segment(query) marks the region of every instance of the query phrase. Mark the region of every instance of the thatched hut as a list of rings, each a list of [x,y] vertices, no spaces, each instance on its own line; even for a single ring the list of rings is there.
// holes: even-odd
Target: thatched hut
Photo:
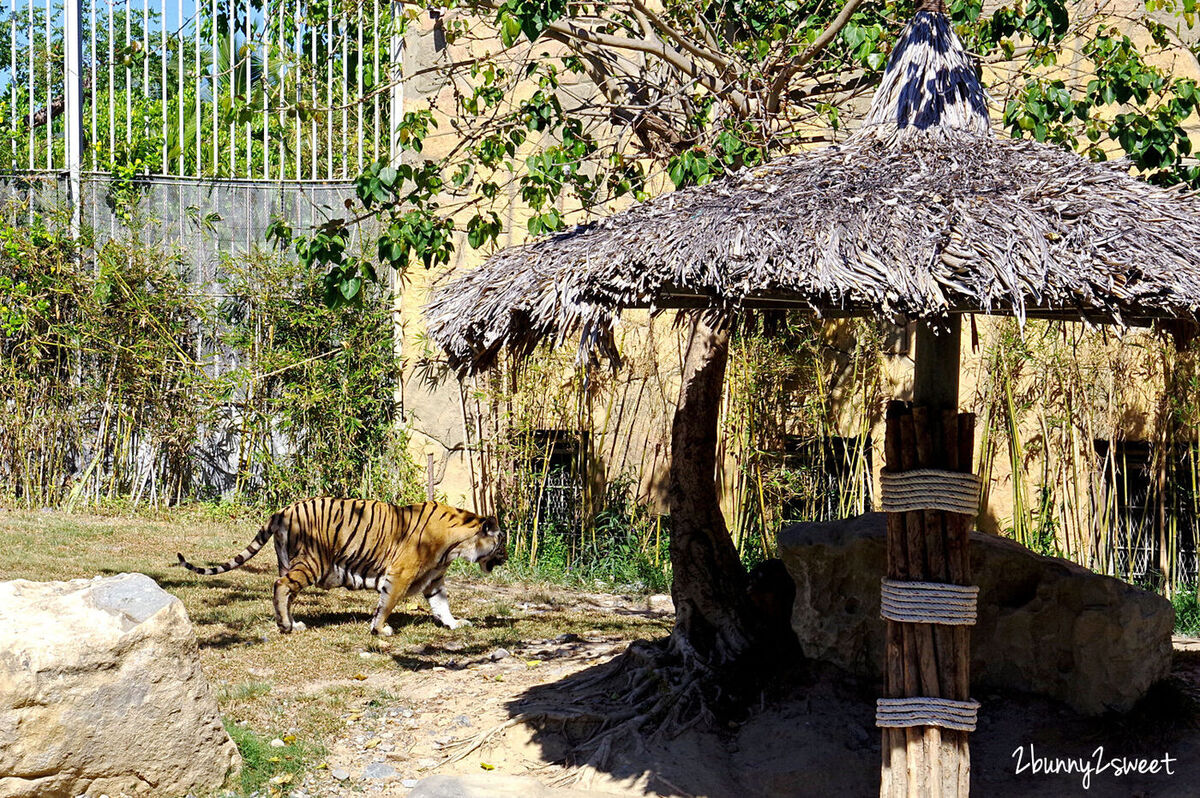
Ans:
[[[925,6],[905,28],[862,127],[843,144],[785,157],[710,185],[670,193],[599,221],[496,254],[481,267],[437,291],[427,311],[429,333],[460,372],[486,369],[504,349],[520,357],[544,342],[576,341],[582,358],[617,360],[612,329],[624,308],[697,308],[673,430],[670,490],[677,619],[674,640],[679,653],[710,668],[736,660],[754,647],[754,621],[745,610],[740,566],[718,507],[714,476],[717,414],[728,338],[727,321],[742,308],[794,307],[822,315],[868,315],[927,320],[918,333],[914,407],[895,405],[889,412],[884,508],[889,512],[889,637],[888,698],[881,702],[885,794],[905,794],[910,773],[922,790],[937,782],[965,795],[968,781],[965,733],[973,727],[965,637],[974,604],[965,543],[978,487],[970,473],[972,418],[957,412],[958,320],[964,312],[1125,323],[1161,318],[1196,318],[1200,307],[1200,204],[1192,195],[1139,182],[1122,163],[1091,163],[1057,147],[995,136],[975,65],[964,51],[941,6]]]

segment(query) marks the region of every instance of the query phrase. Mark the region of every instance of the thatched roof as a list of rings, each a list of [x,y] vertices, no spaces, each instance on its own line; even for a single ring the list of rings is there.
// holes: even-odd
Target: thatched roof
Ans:
[[[611,216],[495,255],[479,268],[437,289],[426,311],[429,331],[459,370],[487,368],[504,347],[525,354],[541,341],[577,338],[587,354],[611,354],[611,327],[622,308],[800,306],[818,313],[924,317],[967,311],[1126,321],[1158,317],[1196,317],[1200,305],[1200,201],[1187,194],[1150,185],[1128,175],[1128,165],[1092,163],[1060,148],[997,136],[990,131],[985,96],[973,65],[944,14],[922,10],[904,30],[862,127],[842,145],[791,155],[703,187],[674,191]]]

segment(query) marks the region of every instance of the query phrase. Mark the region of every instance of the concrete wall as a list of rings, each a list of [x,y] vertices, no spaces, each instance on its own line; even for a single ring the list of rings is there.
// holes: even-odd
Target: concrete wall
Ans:
[[[93,231],[99,244],[132,227],[149,239],[175,245],[192,254],[188,260],[195,266],[198,283],[210,283],[221,254],[247,252],[253,245],[265,245],[264,233],[271,220],[278,215],[287,219],[297,230],[328,219],[346,216],[345,200],[355,197],[352,182],[291,182],[254,180],[145,177],[133,183],[138,199],[126,222],[113,210],[113,180],[109,174],[85,174],[82,193],[82,223]],[[55,213],[67,206],[66,174],[35,173],[27,175],[0,176],[0,207],[11,201],[28,201],[32,212]]]

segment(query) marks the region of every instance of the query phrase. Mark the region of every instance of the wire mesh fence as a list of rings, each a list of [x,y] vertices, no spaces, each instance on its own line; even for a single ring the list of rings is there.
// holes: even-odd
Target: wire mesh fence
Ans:
[[[75,113],[82,127],[82,170],[95,172],[291,180],[333,180],[353,178],[369,162],[394,155],[390,121],[398,112],[401,47],[391,24],[401,5],[387,1],[338,3],[277,0],[266,9],[244,0],[7,0],[0,13],[0,171],[66,170],[69,118]],[[72,14],[82,47],[79,101],[68,102],[66,62]]]

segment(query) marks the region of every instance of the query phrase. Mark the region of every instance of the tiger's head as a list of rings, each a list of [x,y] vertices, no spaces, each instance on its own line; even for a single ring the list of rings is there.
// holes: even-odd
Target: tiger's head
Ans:
[[[508,558],[506,543],[508,535],[501,529],[496,517],[477,517],[479,530],[458,547],[458,556],[480,565],[483,571],[490,573],[494,568],[505,563]]]

